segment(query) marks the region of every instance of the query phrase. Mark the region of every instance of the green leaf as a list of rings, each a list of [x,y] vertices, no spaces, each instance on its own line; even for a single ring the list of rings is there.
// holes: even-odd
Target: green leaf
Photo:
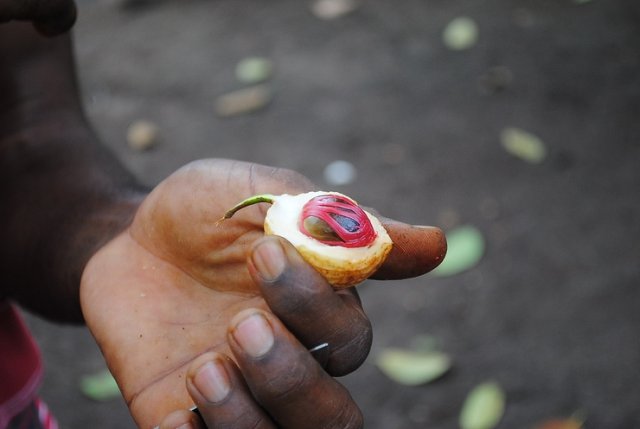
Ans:
[[[505,128],[501,133],[500,140],[503,147],[510,154],[519,158],[524,161],[532,164],[536,164],[541,162],[546,158],[547,152],[545,144],[536,136],[528,132],[518,128]]]
[[[273,66],[270,60],[260,57],[248,57],[241,60],[236,66],[235,74],[238,81],[245,83],[252,84],[264,81],[270,78],[272,74]]]
[[[494,382],[485,382],[475,387],[468,395],[465,401],[460,415],[459,422],[461,429],[492,429],[498,424],[504,414],[505,404],[505,394],[499,385]]]
[[[446,47],[452,50],[465,50],[474,46],[477,42],[479,30],[475,21],[468,17],[462,16],[454,19],[448,23],[444,30],[442,35],[443,41]]]
[[[376,362],[377,366],[387,377],[400,384],[410,386],[415,386],[428,383],[444,375],[451,368],[451,360],[446,354],[439,352],[434,352],[422,353],[396,348],[386,348],[378,356]]]
[[[481,232],[473,226],[469,225],[465,225],[456,228],[446,233],[447,245],[447,253],[442,263],[433,271],[433,275],[444,277],[454,275],[469,269],[476,265],[481,259],[484,253],[485,247],[485,241]]]
[[[80,389],[83,393],[85,395],[91,399],[98,401],[105,401],[119,397],[121,393],[115,380],[108,370],[104,370],[94,374],[85,376],[80,381]]]

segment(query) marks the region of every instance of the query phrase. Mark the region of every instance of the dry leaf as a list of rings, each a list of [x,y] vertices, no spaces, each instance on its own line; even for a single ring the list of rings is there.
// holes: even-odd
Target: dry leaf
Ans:
[[[358,8],[360,4],[358,0],[315,0],[311,6],[311,10],[316,17],[326,20],[330,20],[339,18],[353,11]]]
[[[272,92],[269,86],[265,85],[256,85],[251,87],[245,88],[228,93],[217,98],[215,104],[215,110],[218,115],[222,117],[231,117],[256,111],[268,105],[272,98]]]
[[[567,419],[551,419],[541,423],[534,428],[536,429],[581,429],[583,426],[583,422],[575,418],[569,418]]]

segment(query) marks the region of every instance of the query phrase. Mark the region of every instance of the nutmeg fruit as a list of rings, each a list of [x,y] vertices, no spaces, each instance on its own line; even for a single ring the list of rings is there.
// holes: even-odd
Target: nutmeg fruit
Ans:
[[[278,235],[288,240],[298,251],[307,263],[314,267],[334,288],[346,288],[362,282],[379,268],[392,248],[393,243],[384,227],[376,217],[362,209],[354,200],[340,193],[334,192],[317,191],[294,195],[275,195],[265,194],[253,196],[244,200],[226,212],[223,219],[231,218],[238,210],[253,204],[266,202],[272,204],[265,216],[264,225],[265,234]]]

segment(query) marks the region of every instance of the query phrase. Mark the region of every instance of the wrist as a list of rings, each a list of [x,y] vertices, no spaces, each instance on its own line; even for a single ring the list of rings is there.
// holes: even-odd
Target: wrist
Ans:
[[[7,263],[13,260],[12,267],[8,268],[9,273],[14,272],[14,289],[9,291],[10,298],[15,300],[27,309],[45,318],[67,323],[84,323],[80,302],[80,285],[83,272],[89,261],[99,250],[129,227],[145,195],[135,189],[121,189],[116,192],[111,192],[101,195],[94,195],[89,199],[79,198],[74,205],[63,210],[52,210],[46,222],[33,240],[28,240],[15,257],[9,257]],[[33,222],[31,218],[20,230],[31,229]]]
[[[0,273],[13,282],[1,285],[1,295],[16,300],[23,306],[45,317],[65,322],[82,322],[79,295],[80,279],[85,266],[94,253],[110,240],[128,227],[147,192],[99,141],[81,113],[73,109],[62,109],[25,127],[17,129],[9,136],[0,139],[0,231],[4,239],[0,251]]]

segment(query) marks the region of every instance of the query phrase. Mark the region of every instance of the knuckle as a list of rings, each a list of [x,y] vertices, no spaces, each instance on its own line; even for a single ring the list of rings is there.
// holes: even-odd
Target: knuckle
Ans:
[[[301,279],[299,273],[290,271],[284,273],[279,282],[280,287],[275,291],[281,294],[280,298],[277,303],[280,311],[293,316],[303,316],[315,313],[314,309],[323,301],[323,292],[318,288],[314,282],[307,279]]]
[[[335,419],[326,426],[329,429],[360,429],[364,427],[364,418],[362,413],[355,403],[351,401],[348,406],[342,407],[339,413],[336,414]]]
[[[330,358],[328,368],[329,373],[335,376],[341,376],[349,374],[359,368],[366,359],[370,351],[373,338],[373,333],[371,323],[366,319],[361,319],[357,328],[350,327],[347,340],[341,343],[333,349]]]
[[[265,416],[252,413],[244,413],[235,419],[229,422],[216,422],[216,426],[210,426],[219,429],[237,429],[241,428],[246,429],[261,429],[272,428],[271,423],[267,420]]]
[[[294,191],[304,192],[314,187],[307,177],[296,171],[285,168],[272,167],[260,166],[263,168],[264,176],[269,178],[283,185],[287,189]]]
[[[261,388],[260,396],[267,398],[269,402],[274,403],[285,402],[290,398],[295,398],[309,390],[313,383],[315,378],[311,372],[298,363],[288,367],[284,368],[276,375],[266,382]]]

